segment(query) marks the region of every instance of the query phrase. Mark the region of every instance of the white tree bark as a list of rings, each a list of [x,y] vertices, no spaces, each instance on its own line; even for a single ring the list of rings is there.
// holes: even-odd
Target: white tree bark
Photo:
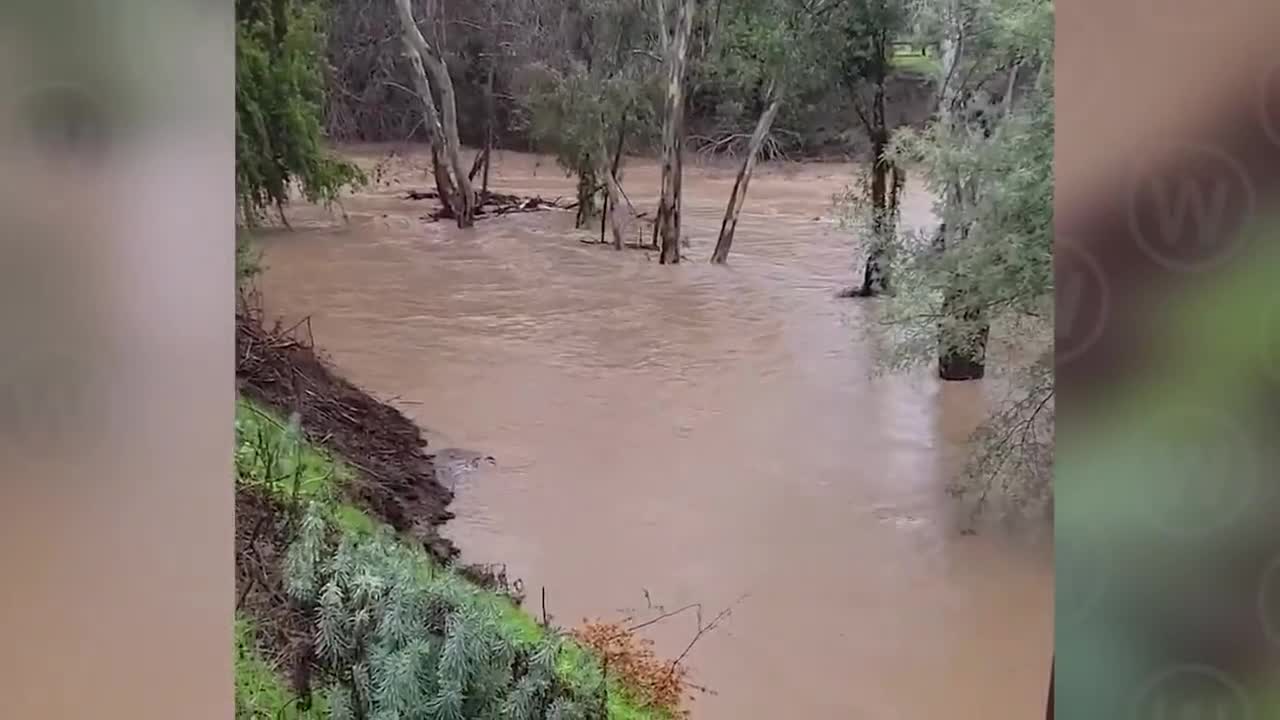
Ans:
[[[596,155],[599,157],[597,173],[604,178],[609,207],[606,212],[609,224],[614,240],[614,248],[620,250],[624,247],[625,224],[621,214],[624,208],[621,188],[614,174],[609,160],[609,156],[605,143],[601,141]]]
[[[711,263],[720,264],[726,261],[731,247],[738,220],[757,159],[762,146],[781,104],[781,98],[777,96],[772,81],[766,94],[767,106],[760,116],[750,140],[747,155],[736,179],[726,210],[716,245],[711,258]]]
[[[679,4],[677,21],[669,39],[663,29],[668,76],[663,129],[663,149],[661,195],[656,219],[660,242],[660,263],[678,263],[680,259],[680,206],[684,112],[684,79],[687,61],[688,47],[696,0],[677,0]]]
[[[452,181],[447,171],[442,173],[438,163],[440,154],[446,152],[444,133],[433,97],[429,80],[425,72],[421,56],[409,38],[409,34],[406,30],[402,35],[403,47],[411,65],[411,76],[417,93],[422,103],[424,112],[424,122],[430,139],[433,159],[433,170],[441,202],[456,218],[460,210],[454,197]]]
[[[1020,59],[1011,70],[1009,76],[1005,94],[1003,100],[1003,117],[1007,120],[1012,112],[1013,98],[1020,70],[1025,61]]]
[[[443,117],[442,131],[446,151],[459,197],[458,203],[460,212],[456,212],[459,228],[473,225],[476,208],[476,198],[461,158],[461,145],[458,134],[455,93],[449,74],[441,55],[434,50],[422,34],[414,20],[409,0],[395,0],[402,28],[402,40],[411,49],[410,58],[415,70],[415,81],[421,94],[424,85],[429,92],[432,82],[437,86],[441,97],[441,111],[436,113],[432,96],[428,92],[423,98],[424,104],[431,108],[428,114],[429,125],[431,116],[438,118],[433,125],[440,126],[439,117]],[[422,71],[424,67],[430,78],[430,83]],[[423,78],[420,84],[417,78],[420,74]]]

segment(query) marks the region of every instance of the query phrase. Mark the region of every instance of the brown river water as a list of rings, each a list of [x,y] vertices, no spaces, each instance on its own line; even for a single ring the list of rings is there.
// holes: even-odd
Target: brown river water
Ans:
[[[535,613],[545,586],[548,612],[562,625],[629,614],[655,603],[670,609],[701,602],[705,621],[732,604],[732,616],[696,643],[687,659],[697,682],[712,689],[691,706],[696,719],[804,718],[1024,720],[1043,712],[1052,643],[1052,563],[1044,536],[1005,528],[961,536],[962,514],[944,490],[993,391],[983,383],[942,384],[929,373],[877,374],[884,345],[874,302],[834,298],[854,277],[855,245],[832,221],[832,198],[857,172],[843,164],[763,165],[753,180],[728,267],[707,264],[735,171],[688,163],[684,183],[685,263],[661,267],[654,252],[584,244],[599,232],[573,230],[573,211],[547,211],[482,220],[471,230],[422,220],[436,202],[403,200],[405,189],[432,189],[420,154],[392,162],[379,185],[344,201],[349,221],[307,207],[290,212],[294,230],[265,236],[263,292],[268,311],[294,319],[310,314],[317,343],[349,378],[402,408],[450,458],[492,455],[497,464],[457,476],[456,518],[447,528],[469,562],[502,562],[523,584]],[[546,158],[507,152],[495,154],[492,187],[503,192],[570,197],[574,184]],[[647,629],[661,654],[678,656],[696,631],[696,617],[684,613]],[[638,209],[652,211],[659,179],[653,162],[631,160],[623,184]],[[905,200],[904,221],[930,223],[930,198],[915,185]],[[374,163],[380,151],[366,148],[355,155]]]

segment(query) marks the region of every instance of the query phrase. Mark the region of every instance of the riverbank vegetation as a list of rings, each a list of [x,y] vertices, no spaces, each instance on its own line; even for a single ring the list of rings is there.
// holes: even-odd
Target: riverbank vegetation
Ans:
[[[436,534],[450,496],[438,483],[417,429],[408,419],[328,372],[298,331],[263,330],[251,316],[238,321],[237,376],[242,391],[237,402],[235,466],[237,533],[236,707],[239,718],[501,717],[506,718],[669,718],[681,716],[691,690],[680,662],[651,660],[648,665],[622,663],[596,651],[597,627],[611,627],[617,643],[636,643],[632,631],[620,625],[587,625],[579,635],[536,620],[521,608],[522,596],[493,568],[460,566],[454,546]],[[297,389],[279,382],[282,373],[296,377]],[[403,470],[416,463],[417,474]]]
[[[937,226],[901,231],[892,215],[886,229],[881,203],[852,192],[840,200],[847,220],[874,243],[867,268],[876,259],[876,248],[890,247],[894,290],[883,306],[882,318],[896,341],[886,364],[894,369],[931,362],[943,381],[977,380],[986,376],[989,356],[995,358],[1011,390],[973,437],[973,456],[951,489],[972,500],[975,514],[997,497],[1019,512],[1051,513],[1054,396],[1052,331],[1053,325],[1053,7],[1047,0],[927,0],[915,6],[914,26],[940,50],[941,63],[934,118],[921,129],[899,128],[885,152],[890,164],[916,166],[933,198]],[[861,294],[874,294],[870,268]],[[1003,346],[994,354],[990,346],[998,340]]]
[[[237,212],[246,226],[284,212],[291,198],[327,205],[366,181],[361,171],[328,148],[330,140],[426,142],[441,216],[467,229],[500,194],[489,190],[493,149],[512,146],[548,152],[577,183],[577,226],[598,223],[620,250],[626,237],[646,234],[662,265],[683,262],[681,185],[685,153],[731,157],[739,164],[709,262],[727,264],[758,161],[837,154],[863,159],[866,170],[834,201],[851,241],[859,281],[843,295],[871,300],[894,340],[890,369],[930,363],[945,381],[978,380],[997,356],[1014,392],[974,437],[974,456],[955,489],[983,508],[994,491],[1021,507],[1050,504],[1053,392],[1050,343],[1052,279],[1053,14],[1048,0],[572,0],[237,0]],[[680,661],[657,659],[625,622],[564,631],[523,612],[519,592],[491,569],[465,567],[440,531],[452,495],[439,484],[417,427],[399,412],[332,374],[296,328],[267,330],[253,302],[244,302],[237,323],[237,717],[643,718],[680,716],[692,687]],[[639,209],[622,188],[627,155],[650,152],[661,162],[656,207]],[[936,199],[936,227],[903,228],[898,207],[909,187],[906,169]],[[257,269],[251,247],[237,239],[238,282]],[[463,163],[462,145],[480,148],[471,163]],[[997,341],[1017,352],[992,352]]]

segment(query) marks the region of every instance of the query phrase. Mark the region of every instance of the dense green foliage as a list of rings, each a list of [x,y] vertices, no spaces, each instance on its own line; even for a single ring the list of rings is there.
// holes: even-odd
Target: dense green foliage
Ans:
[[[933,195],[939,227],[906,229],[893,253],[897,290],[884,309],[883,319],[895,339],[888,365],[895,368],[936,361],[947,351],[984,361],[993,350],[1010,376],[1011,393],[975,435],[977,451],[956,487],[960,493],[976,493],[980,508],[996,485],[1017,504],[1044,508],[1051,502],[1052,425],[1053,411],[1052,355],[1053,149],[1053,6],[1046,0],[967,0],[961,3],[923,3],[917,7],[916,27],[972,38],[950,71],[950,93],[941,98],[938,116],[923,130],[904,128],[895,133],[891,153],[895,162],[916,167]],[[853,192],[843,208],[856,218],[860,207]],[[998,338],[1004,346],[990,349]]]
[[[475,590],[448,573],[434,570],[422,556],[383,534],[371,537],[334,532],[319,512],[311,512],[302,523],[302,532],[289,553],[286,575],[291,596],[315,619],[316,665],[331,687],[329,694],[335,720],[356,717],[416,718],[510,718],[514,720],[548,717],[577,718],[604,717],[603,683],[599,677],[594,687],[576,688],[562,681],[556,670],[562,643],[553,632],[530,642],[505,631],[496,607],[475,600]]]
[[[504,595],[484,590],[431,560],[425,552],[343,500],[342,488],[354,475],[341,459],[307,441],[296,423],[241,397],[237,402],[235,465],[238,490],[270,495],[297,512],[298,532],[282,569],[293,600],[305,608],[317,652],[314,664],[316,691],[308,711],[257,650],[251,618],[239,617],[235,639],[237,719],[244,720],[272,717],[307,719],[351,717],[357,703],[366,712],[360,717],[450,717],[460,696],[463,718],[549,717],[648,720],[667,717],[668,712],[651,706],[611,673],[606,675],[593,655],[552,628],[542,627]]]
[[[938,198],[945,198],[956,178],[965,178],[969,202],[952,204],[939,199],[935,213],[948,228],[965,230],[948,232],[942,251],[935,249],[936,231],[932,228],[908,236],[900,271],[907,285],[893,306],[893,320],[901,325],[906,360],[933,359],[935,325],[918,320],[936,310],[953,277],[962,276],[972,303],[997,314],[990,319],[1024,320],[1048,317],[1052,304],[1053,107],[1051,86],[1047,84],[1001,122],[998,133],[988,138],[975,126],[949,127],[937,123],[920,133],[905,131],[897,135],[896,153],[900,159],[918,164],[929,187]],[[969,335],[959,319],[946,318],[943,330],[959,340]]]
[[[343,187],[361,183],[365,179],[355,166],[337,158],[326,150],[321,128],[325,89],[324,72],[324,30],[327,20],[324,3],[319,0],[236,0],[236,189],[238,212],[245,223],[256,223],[272,207],[281,212],[289,200],[291,187],[296,185],[307,202],[332,203]]]
[[[579,200],[583,219],[594,214],[595,197],[602,184],[599,167],[610,164],[620,142],[633,146],[651,140],[656,132],[660,95],[657,72],[659,65],[652,57],[654,27],[642,3],[632,0],[590,0],[573,5],[560,32],[549,32],[525,48],[525,53],[540,57],[523,71],[520,83],[519,114],[536,146],[553,155],[561,167],[580,178]]]

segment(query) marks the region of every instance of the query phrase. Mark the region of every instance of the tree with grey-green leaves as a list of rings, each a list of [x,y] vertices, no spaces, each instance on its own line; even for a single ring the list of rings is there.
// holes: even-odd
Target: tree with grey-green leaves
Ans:
[[[866,133],[870,148],[869,169],[861,191],[864,201],[861,206],[863,232],[867,255],[861,285],[850,289],[848,295],[866,297],[877,296],[889,290],[899,215],[898,204],[906,181],[901,166],[892,159],[889,150],[893,130],[888,117],[887,83],[893,71],[894,43],[911,32],[914,26],[914,0],[844,0],[831,3],[824,17],[823,47],[829,53],[836,72],[836,81],[848,94],[857,121]]]
[[[754,170],[780,109],[785,103],[821,75],[822,55],[814,41],[820,24],[829,12],[824,4],[798,0],[738,0],[717,8],[714,47],[710,57],[703,58],[704,76],[714,82],[718,90],[750,99],[757,109],[757,118],[748,139],[744,157],[734,183],[710,261],[715,264],[726,263]],[[732,131],[728,137],[714,142],[723,145],[738,134]]]
[[[1051,501],[1053,399],[1052,352],[1053,137],[1053,9],[1049,0],[939,0],[923,7],[933,13],[942,60],[936,115],[924,130],[899,130],[889,151],[895,162],[916,166],[933,196],[937,225],[901,235],[894,271],[898,287],[882,308],[882,320],[894,338],[893,367],[932,363],[943,380],[972,380],[985,377],[992,343],[999,339],[1009,393],[977,432],[974,455],[956,487],[965,492],[976,492],[980,509],[995,487],[1016,504],[1041,506]],[[858,212],[855,202],[845,205],[845,212]]]
[[[905,153],[924,159],[941,222],[933,241],[943,265],[950,263],[938,327],[938,374],[947,381],[983,378],[994,303],[1003,306],[1046,291],[1050,281],[1045,258],[1051,238],[1051,198],[1053,115],[1053,14],[1049,0],[946,0],[923,8],[935,10],[941,59],[937,117],[923,138],[905,132],[901,139]],[[1015,257],[1025,261],[1010,265],[1010,247],[997,256],[989,255],[991,234],[1029,238],[1031,253]]]
[[[518,52],[537,59],[526,66],[519,85],[531,135],[541,148],[553,154],[560,166],[578,178],[576,226],[583,227],[596,215],[596,207],[602,208],[601,226],[602,240],[606,222],[612,233],[615,248],[622,249],[630,219],[636,214],[620,183],[627,145],[651,140],[657,115],[656,104],[661,57],[656,52],[656,27],[644,0],[584,0],[559,7],[558,12],[537,14],[533,31]]]

